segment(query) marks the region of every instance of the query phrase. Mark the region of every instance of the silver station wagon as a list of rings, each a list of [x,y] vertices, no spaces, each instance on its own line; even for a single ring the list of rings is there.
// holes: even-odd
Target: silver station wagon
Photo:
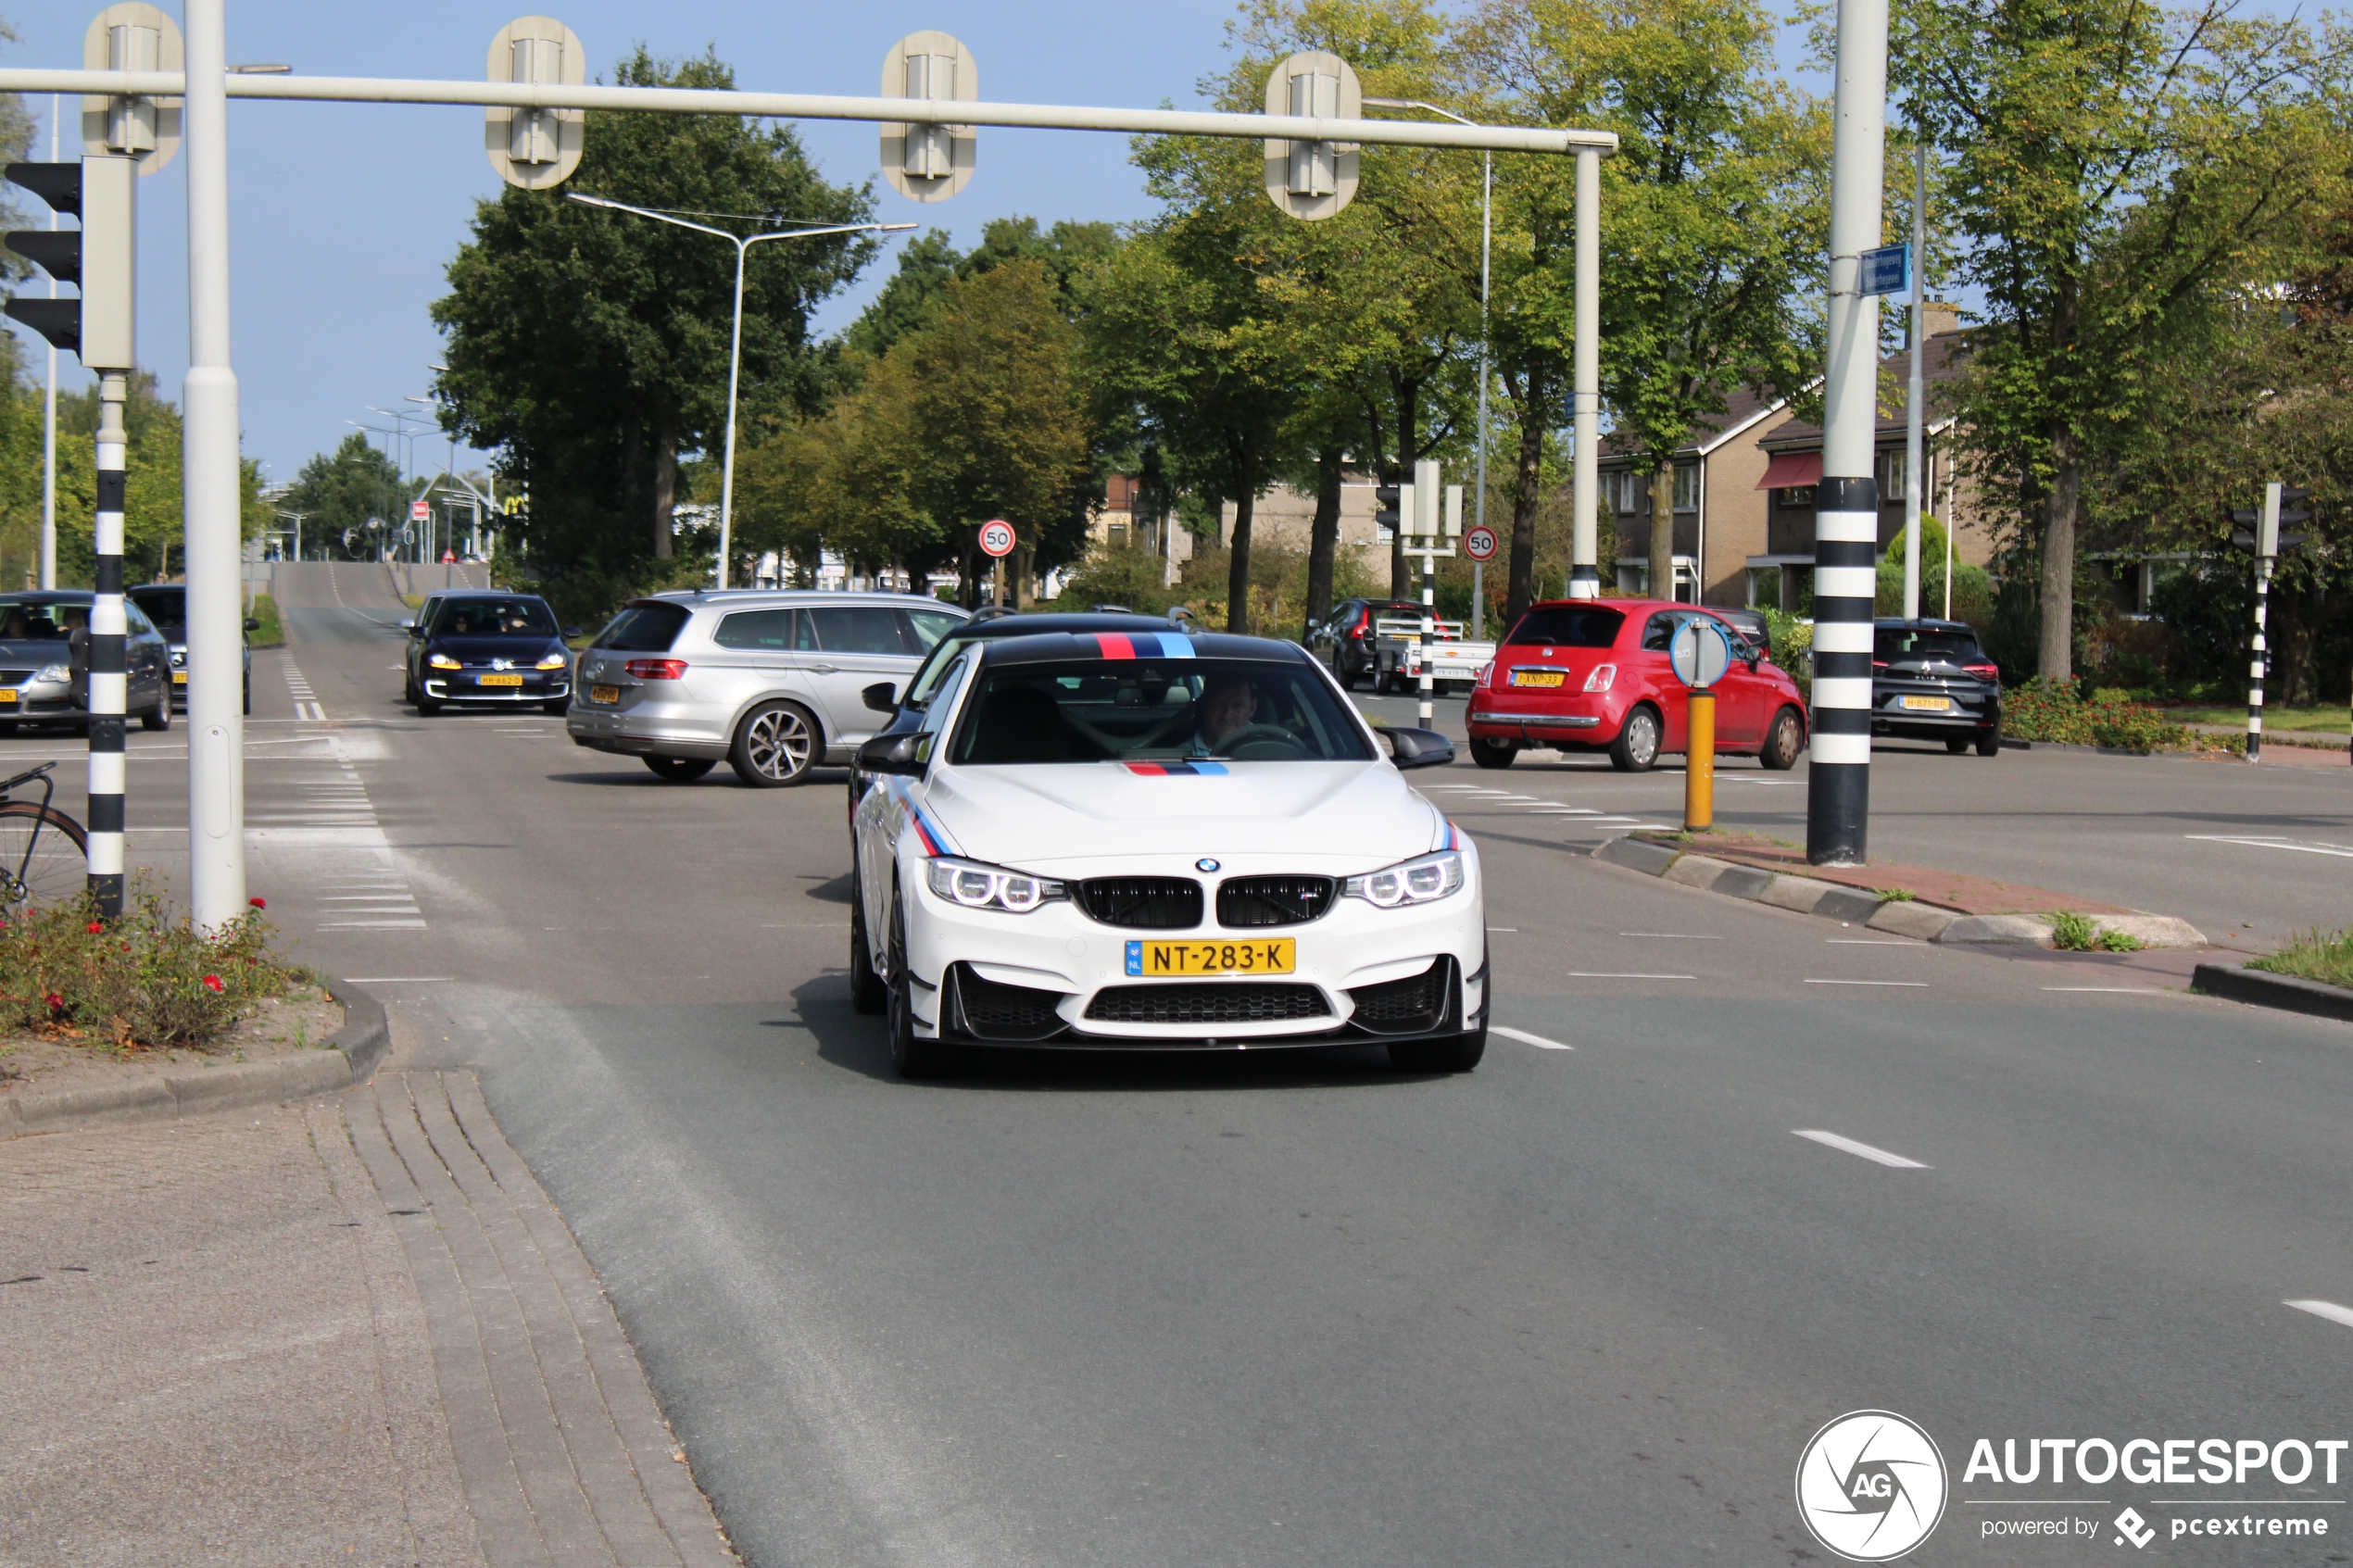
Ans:
[[[893,710],[886,694],[900,689],[933,645],[968,617],[963,609],[933,599],[894,594],[756,590],[664,593],[631,601],[580,655],[566,729],[579,746],[640,757],[657,775],[675,783],[695,780],[724,759],[748,786],[774,787],[799,784],[817,763],[845,763]]]

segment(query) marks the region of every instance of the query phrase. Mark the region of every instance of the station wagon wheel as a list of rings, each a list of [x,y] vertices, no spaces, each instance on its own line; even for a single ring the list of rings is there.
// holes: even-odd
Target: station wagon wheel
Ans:
[[[813,716],[795,703],[777,701],[758,706],[739,724],[727,759],[742,783],[756,789],[796,785],[805,778],[817,755],[819,734]]]
[[[1661,746],[1662,727],[1658,712],[1646,704],[1632,709],[1624,721],[1618,736],[1609,748],[1610,760],[1617,771],[1637,772],[1649,771],[1655,764]]]

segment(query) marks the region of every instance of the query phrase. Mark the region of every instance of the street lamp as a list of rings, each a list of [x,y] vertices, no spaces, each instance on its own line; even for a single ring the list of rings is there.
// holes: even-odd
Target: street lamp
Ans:
[[[1492,151],[1483,152],[1480,374],[1479,379],[1476,473],[1475,523],[1484,528],[1487,494],[1487,463],[1489,434],[1489,304],[1491,249],[1491,190]],[[1364,106],[1426,110],[1465,126],[1477,123],[1454,112],[1424,101],[1368,97],[1362,99]],[[1483,563],[1475,562],[1470,638],[1478,641],[1483,631]]]
[[[304,517],[311,514],[282,509],[275,512],[276,518],[291,521],[295,553],[294,559],[298,563],[301,558],[300,528]]]
[[[723,590],[727,586],[741,331],[746,258],[749,246],[762,241],[868,232],[889,232],[914,229],[915,223],[875,223],[822,226],[740,236],[658,210],[645,208],[576,192],[567,193],[569,200],[589,206],[622,211],[728,240],[736,249],[726,427],[723,470],[722,516],[716,585]]]

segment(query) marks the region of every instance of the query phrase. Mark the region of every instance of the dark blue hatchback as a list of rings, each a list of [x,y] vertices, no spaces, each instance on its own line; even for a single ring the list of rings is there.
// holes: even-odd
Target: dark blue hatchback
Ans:
[[[567,710],[572,688],[572,656],[563,640],[577,631],[560,628],[550,608],[537,596],[495,591],[440,593],[428,601],[422,620],[409,623],[405,697],[422,714],[432,714],[447,704],[478,704],[506,707],[537,705],[557,715]]]

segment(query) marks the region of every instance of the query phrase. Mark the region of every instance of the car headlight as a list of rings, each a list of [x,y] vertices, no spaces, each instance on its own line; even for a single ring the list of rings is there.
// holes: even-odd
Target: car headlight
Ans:
[[[535,668],[540,671],[552,671],[565,669],[570,661],[564,653],[558,651],[550,651],[538,661]]]
[[[170,653],[170,661],[173,667],[183,667],[186,661],[186,651],[184,647],[173,647]]]
[[[985,864],[944,856],[927,861],[927,879],[933,894],[970,909],[993,909],[1018,913],[1028,912],[1046,901],[1064,897],[1064,884]]]
[[[66,683],[71,680],[71,671],[69,665],[59,663],[52,663],[38,670],[31,678],[34,683]]]
[[[1455,893],[1464,885],[1465,875],[1461,852],[1447,850],[1414,859],[1380,871],[1346,879],[1342,891],[1344,897],[1360,897],[1381,909],[1436,901]]]
[[[430,655],[427,660],[428,666],[433,669],[454,671],[463,668],[459,660],[445,654],[436,652]]]

